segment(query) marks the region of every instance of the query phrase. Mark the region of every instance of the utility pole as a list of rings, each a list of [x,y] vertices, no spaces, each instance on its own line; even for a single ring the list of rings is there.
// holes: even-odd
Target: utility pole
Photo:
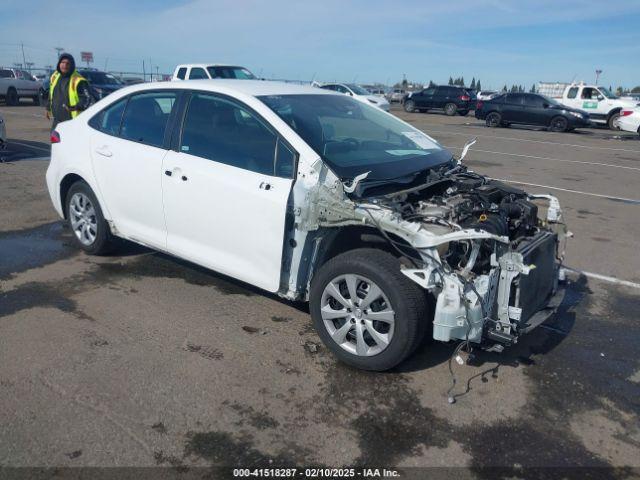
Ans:
[[[156,65],[156,81],[159,81],[159,66]]]
[[[59,59],[61,55],[61,54],[65,49],[62,47],[54,47],[54,51],[55,49],[57,52],[57,58]]]
[[[26,62],[26,66],[29,72],[30,74],[31,72],[31,70],[34,65],[35,65],[34,62]]]
[[[21,43],[22,56],[23,60],[23,64],[26,65],[26,62],[24,50],[24,45],[25,44]]]

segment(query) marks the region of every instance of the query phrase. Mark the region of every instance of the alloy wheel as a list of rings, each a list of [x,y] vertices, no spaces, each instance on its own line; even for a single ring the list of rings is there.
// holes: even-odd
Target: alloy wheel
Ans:
[[[343,349],[352,354],[359,356],[372,356],[378,354],[387,348],[393,339],[395,320],[395,313],[389,300],[380,287],[369,279],[361,275],[351,274],[337,276],[327,284],[322,294],[321,301],[321,313],[324,325],[332,339]]]
[[[72,229],[80,242],[86,246],[90,246],[95,242],[97,234],[97,221],[95,209],[89,197],[83,193],[77,192],[71,198],[69,204],[69,217]]]

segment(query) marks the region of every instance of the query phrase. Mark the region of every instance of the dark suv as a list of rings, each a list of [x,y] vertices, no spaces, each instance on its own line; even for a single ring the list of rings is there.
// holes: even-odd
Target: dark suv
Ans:
[[[413,92],[405,96],[403,101],[405,111],[410,112],[418,111],[423,112],[434,109],[444,110],[445,114],[452,116],[457,113],[463,116],[467,114],[473,107],[473,103],[471,97],[466,89],[462,87],[452,86],[437,86],[435,87],[427,88],[421,91]]]
[[[508,126],[512,124],[521,124],[547,127],[551,131],[559,132],[570,131],[576,128],[591,126],[590,118],[587,112],[565,106],[553,99],[540,94],[526,93],[507,93],[495,97],[489,100],[478,100],[475,111],[475,117],[485,121],[487,126],[491,127]]]

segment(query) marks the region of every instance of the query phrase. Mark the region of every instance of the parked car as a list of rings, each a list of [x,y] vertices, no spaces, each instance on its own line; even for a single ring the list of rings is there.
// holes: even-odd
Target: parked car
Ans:
[[[7,138],[5,121],[1,114],[0,115],[0,149],[2,149],[6,148]]]
[[[403,89],[394,89],[388,93],[386,97],[386,98],[390,103],[399,102],[397,103],[402,102],[402,101],[405,96],[407,92]]]
[[[235,65],[215,64],[183,64],[177,66],[173,75],[172,80],[216,79],[239,79],[252,80],[257,78],[249,70],[244,67]]]
[[[97,101],[124,87],[126,85],[112,74],[92,69],[78,69],[78,72],[87,80],[92,94]]]
[[[590,115],[584,111],[568,107],[551,98],[539,94],[525,93],[506,93],[485,101],[478,101],[476,106],[475,117],[486,121],[486,125],[490,127],[508,126],[512,124],[518,124],[548,127],[550,131],[559,132],[570,131],[580,127],[591,126]]]
[[[29,72],[23,70],[8,68],[0,68],[0,99],[3,99],[7,105],[13,106],[18,105],[20,98],[31,98],[36,105],[40,104],[39,90],[42,84],[35,80]]]
[[[487,90],[482,90],[477,93],[476,100],[488,100],[492,98],[497,95],[498,95],[498,92]]]
[[[319,86],[320,88],[337,92],[353,97],[358,100],[368,102],[385,111],[389,111],[390,107],[389,103],[385,98],[374,95],[369,91],[357,85],[353,84],[327,83]]]
[[[614,123],[623,109],[632,109],[640,105],[636,100],[623,100],[602,86],[592,85],[582,83],[578,84],[574,83],[556,83],[542,82],[538,84],[537,92],[557,100],[568,107],[581,109],[588,112],[593,123],[607,126],[611,129],[615,129]]]
[[[452,116],[457,113],[463,116],[467,115],[469,111],[475,107],[472,104],[470,95],[465,88],[454,86],[434,86],[436,87],[427,88],[420,91],[410,93],[405,96],[403,102],[405,111],[410,112],[418,111],[423,112],[436,109],[443,110],[445,114]]]
[[[134,85],[113,94],[52,131],[52,154],[45,180],[56,212],[68,221],[77,246],[90,254],[104,254],[112,249],[117,236],[175,255],[291,300],[308,301],[312,319],[322,341],[343,362],[367,370],[386,370],[400,363],[416,349],[433,321],[433,337],[440,341],[457,340],[499,352],[546,319],[562,296],[558,280],[564,235],[553,231],[563,219],[556,197],[534,195],[472,172],[427,134],[364,101],[318,88],[276,82],[233,80]],[[545,202],[546,221],[539,219],[533,200]]]
[[[640,134],[640,107],[632,110],[623,110],[620,114],[614,125],[617,129],[636,133]]]
[[[133,85],[135,84],[144,83],[144,81],[142,78],[130,77],[126,77],[121,79],[121,82],[125,85]]]
[[[386,90],[385,90],[381,88],[367,88],[371,94],[376,96],[381,97],[386,99],[386,94],[387,94]]]

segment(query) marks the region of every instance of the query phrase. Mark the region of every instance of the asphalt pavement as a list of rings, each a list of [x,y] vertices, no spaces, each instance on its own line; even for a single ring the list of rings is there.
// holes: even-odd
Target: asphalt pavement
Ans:
[[[49,127],[40,107],[0,107],[7,124],[10,151],[0,169],[0,467],[54,466],[59,467],[161,466],[183,473],[200,466],[371,465],[401,468],[420,477],[454,467],[458,477],[510,478],[531,468],[548,467],[581,478],[636,478],[640,471],[640,376],[638,312],[640,308],[640,138],[599,128],[564,134],[524,128],[489,129],[472,117],[394,112],[457,153],[469,138],[479,137],[465,162],[476,171],[520,185],[532,192],[550,193],[559,197],[573,237],[567,247],[567,265],[572,268],[566,302],[556,316],[501,354],[479,353],[470,366],[454,364],[456,404],[448,405],[446,393],[451,384],[448,361],[454,346],[425,342],[415,356],[394,371],[381,374],[357,371],[339,364],[321,344],[304,305],[293,304],[187,262],[132,245],[109,257],[88,257],[72,246],[70,234],[52,209],[45,186]]]

